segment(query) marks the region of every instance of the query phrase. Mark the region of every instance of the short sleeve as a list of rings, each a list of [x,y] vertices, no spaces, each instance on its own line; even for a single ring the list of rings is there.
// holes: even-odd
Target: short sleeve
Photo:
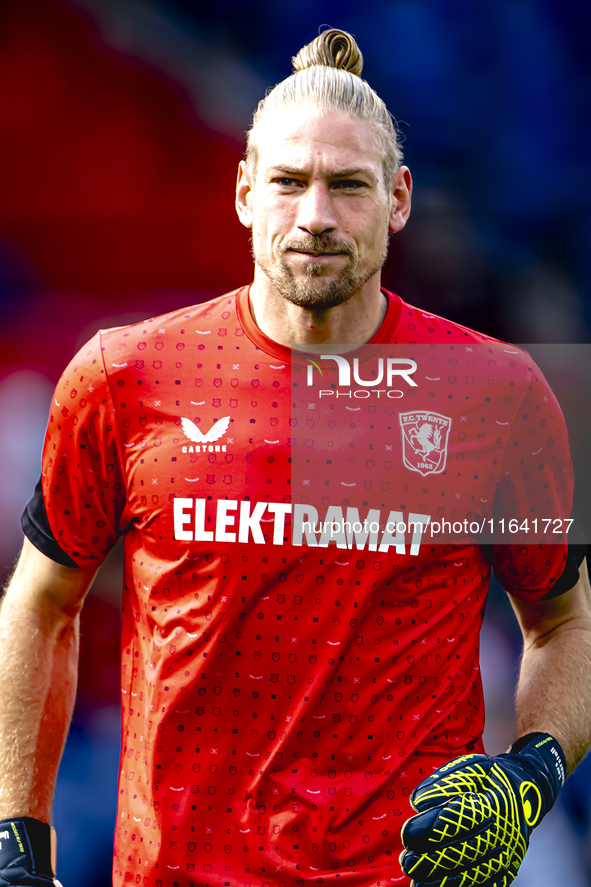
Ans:
[[[36,494],[26,508],[22,523],[26,534],[37,548],[57,562],[79,567],[100,564],[123,532],[122,517],[125,505],[125,486],[122,467],[121,447],[113,403],[102,357],[100,333],[97,333],[72,360],[59,381],[54,393],[42,455],[42,476]]]
[[[551,590],[560,580],[563,592],[576,583],[578,576],[576,570],[569,585],[572,565],[568,557],[568,529],[570,525],[574,480],[566,427],[560,406],[538,367],[532,362],[531,378],[516,408],[503,457],[495,505],[494,570],[495,576],[506,591],[521,599],[538,600],[545,596],[551,596]]]

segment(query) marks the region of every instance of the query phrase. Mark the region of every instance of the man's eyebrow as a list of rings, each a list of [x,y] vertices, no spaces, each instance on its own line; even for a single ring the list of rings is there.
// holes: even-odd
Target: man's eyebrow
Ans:
[[[375,179],[375,175],[370,168],[358,167],[350,168],[333,170],[328,172],[328,178],[338,178],[349,177],[355,175],[364,174]],[[269,172],[279,172],[288,175],[302,175],[306,173],[300,168],[287,166],[279,164],[277,165],[272,165],[268,168]]]
[[[347,177],[355,175],[364,174],[372,177],[374,179],[375,175],[371,169],[362,167],[358,167],[356,168],[350,168],[331,171],[329,174],[329,177]]]
[[[279,165],[272,165],[268,168],[270,172],[279,172],[284,173],[290,175],[302,175],[303,171],[302,169],[295,167],[291,167],[283,165],[277,164]]]

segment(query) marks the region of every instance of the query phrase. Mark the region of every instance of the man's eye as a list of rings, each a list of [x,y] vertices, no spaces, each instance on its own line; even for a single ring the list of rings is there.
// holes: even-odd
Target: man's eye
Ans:
[[[333,188],[344,190],[359,190],[367,187],[366,183],[356,180],[339,180],[333,183]]]
[[[283,187],[291,187],[298,186],[300,183],[296,179],[288,177],[283,177],[275,179],[275,183]]]

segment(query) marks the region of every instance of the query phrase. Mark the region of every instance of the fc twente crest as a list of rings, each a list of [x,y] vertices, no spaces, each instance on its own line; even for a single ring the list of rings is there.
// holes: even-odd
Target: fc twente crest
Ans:
[[[451,418],[427,411],[419,411],[398,414],[402,431],[403,459],[405,467],[413,471],[419,472],[422,476],[444,472],[446,465],[448,440],[451,426]]]

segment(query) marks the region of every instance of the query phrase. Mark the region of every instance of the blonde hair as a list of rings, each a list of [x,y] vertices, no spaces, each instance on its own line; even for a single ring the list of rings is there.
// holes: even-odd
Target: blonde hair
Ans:
[[[292,60],[293,74],[276,85],[259,103],[254,114],[251,127],[247,134],[246,160],[256,168],[257,156],[256,132],[266,116],[274,111],[305,106],[323,111],[342,111],[357,119],[370,121],[374,124],[383,156],[384,179],[387,187],[402,159],[398,129],[384,102],[362,77],[363,58],[355,40],[349,33],[333,28],[322,33],[310,43],[303,47]]]

